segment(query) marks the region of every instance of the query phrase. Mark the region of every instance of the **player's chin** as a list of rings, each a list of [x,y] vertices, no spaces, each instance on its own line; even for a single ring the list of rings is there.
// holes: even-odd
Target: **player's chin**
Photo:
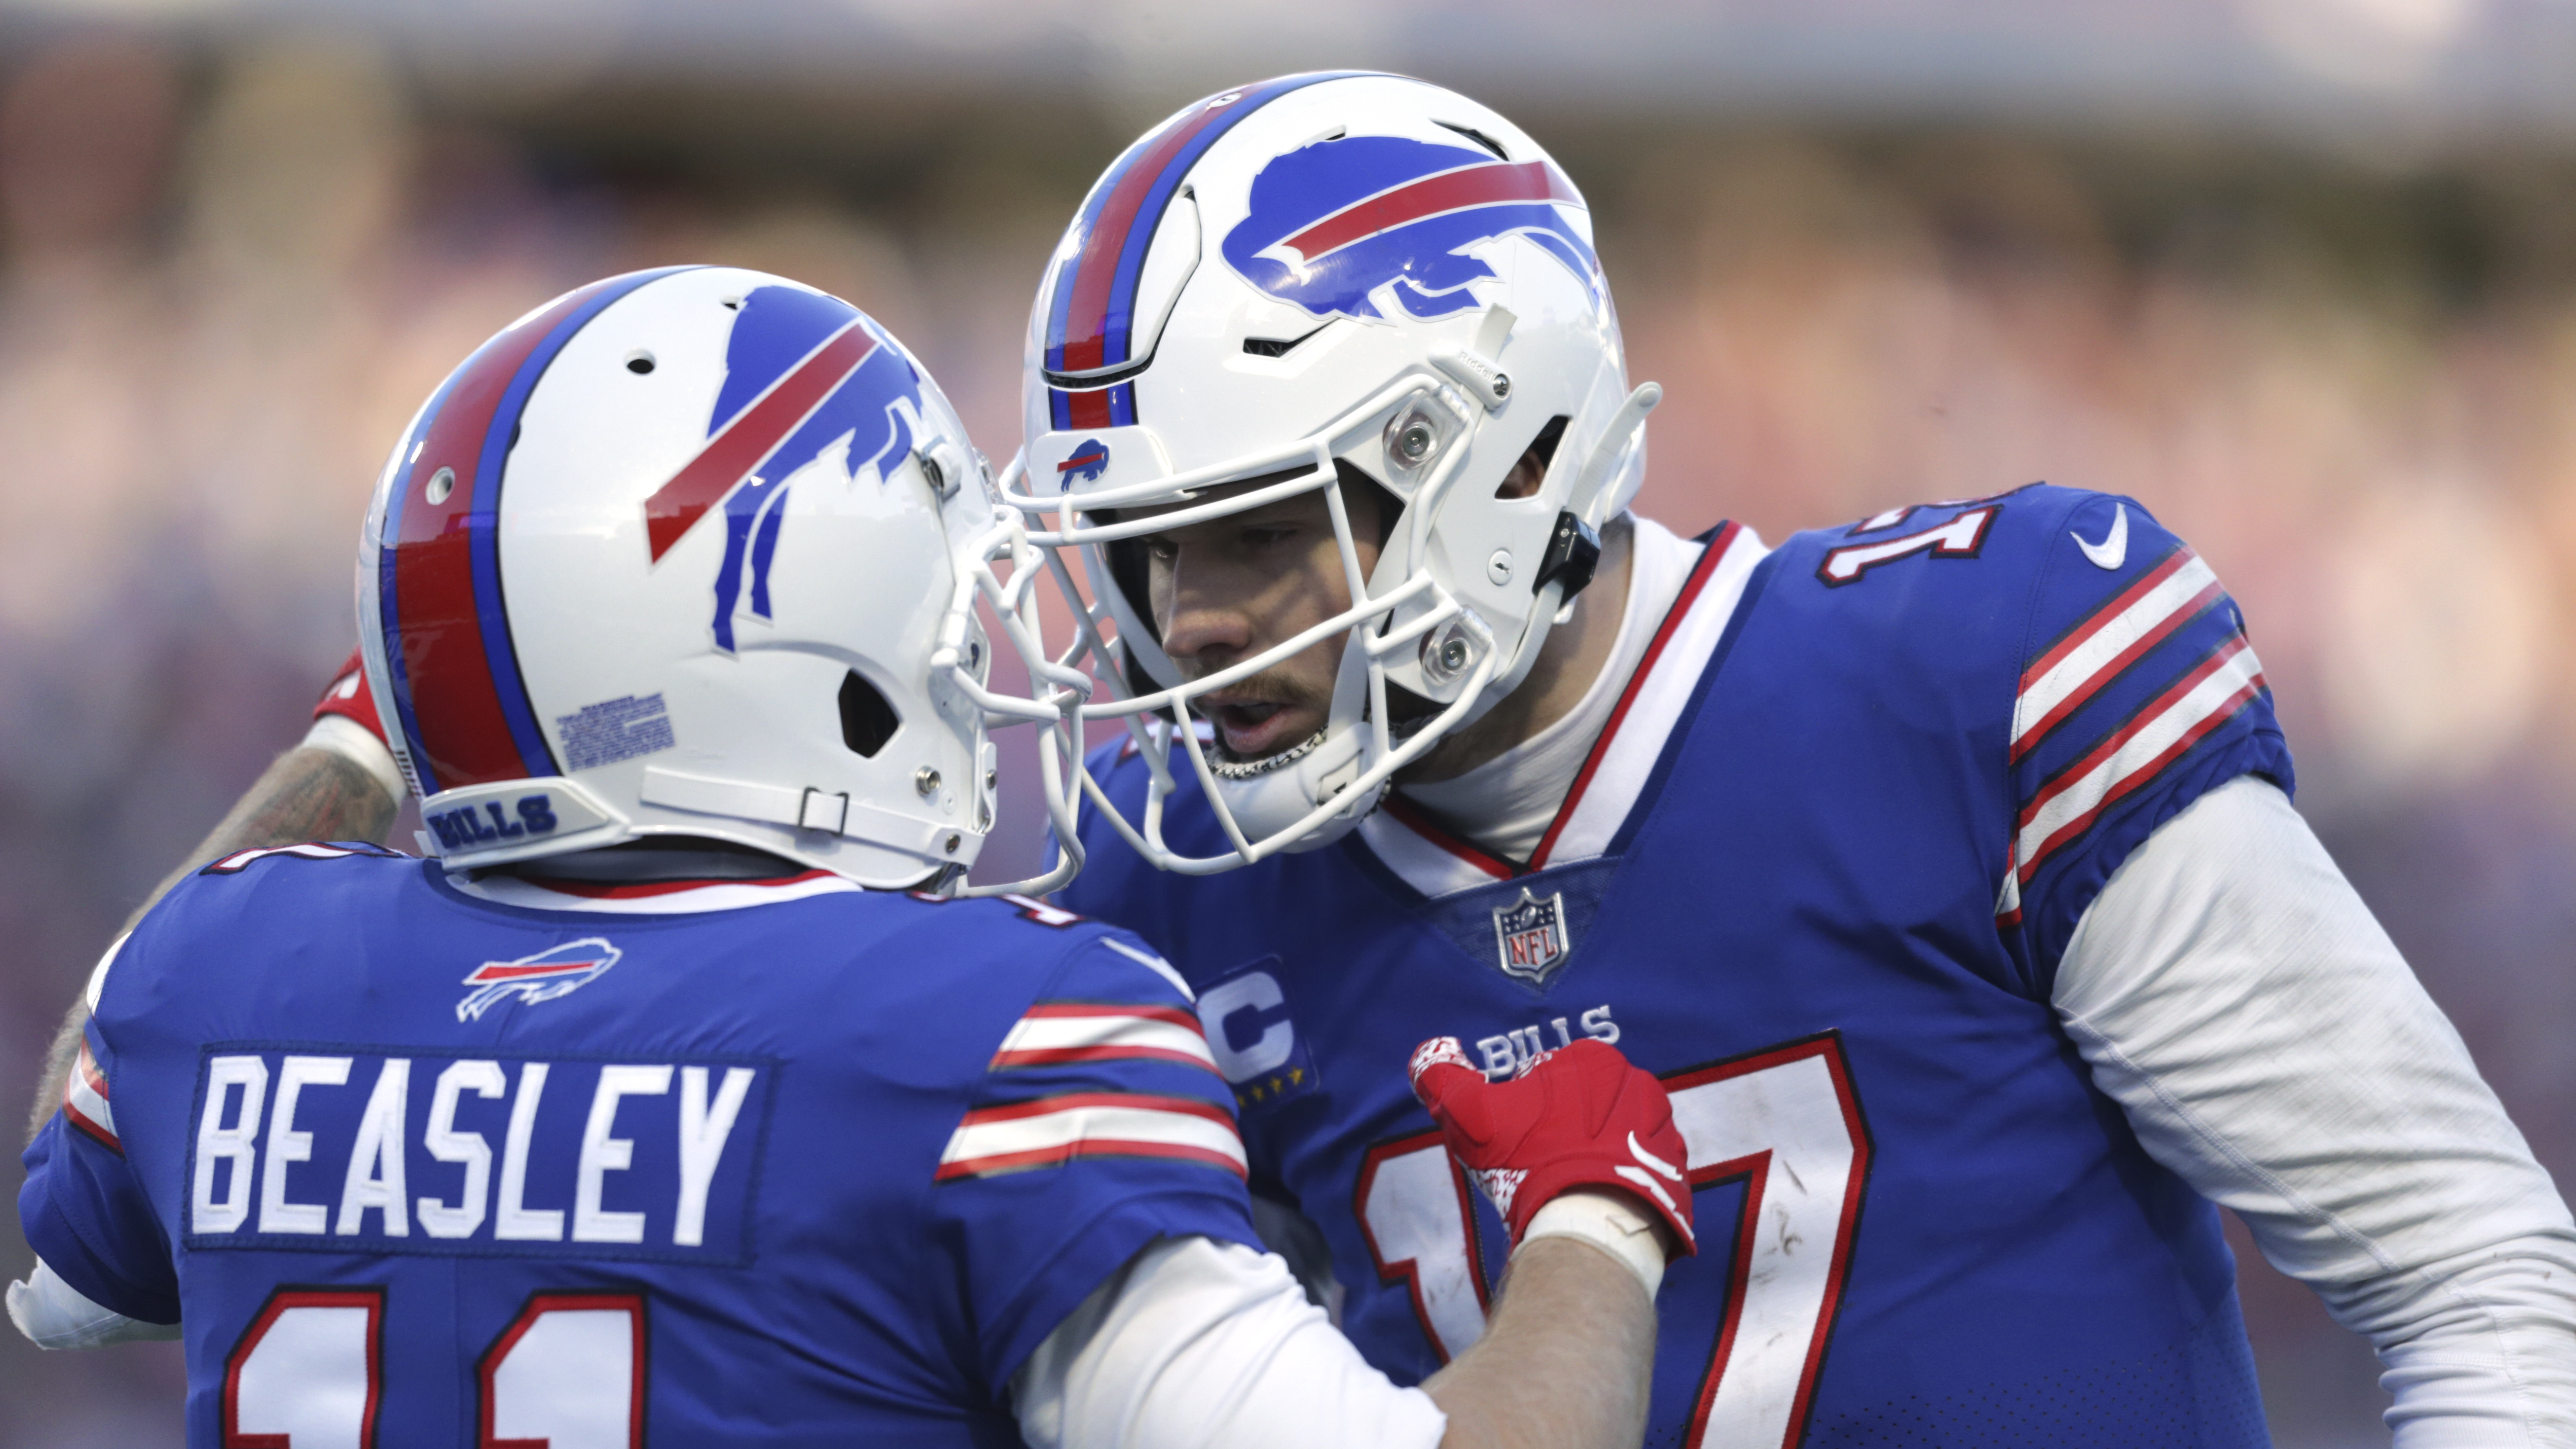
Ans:
[[[1311,706],[1268,701],[1232,703],[1200,701],[1196,711],[1211,722],[1227,756],[1239,762],[1253,762],[1279,754],[1304,742],[1324,726],[1324,711]]]

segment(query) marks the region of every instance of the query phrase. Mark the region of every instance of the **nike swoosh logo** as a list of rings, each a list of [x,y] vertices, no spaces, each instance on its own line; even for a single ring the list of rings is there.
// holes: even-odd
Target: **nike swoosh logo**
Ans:
[[[2115,571],[2121,568],[2125,560],[2128,543],[2128,527],[2124,505],[2115,505],[2115,520],[2106,537],[2099,543],[2088,542],[2078,534],[2069,532],[2087,559],[2102,570]]]
[[[1677,1167],[1642,1147],[1632,1130],[1627,1136],[1627,1145],[1633,1157],[1639,1162],[1671,1181],[1678,1182],[1683,1181],[1684,1175]]]

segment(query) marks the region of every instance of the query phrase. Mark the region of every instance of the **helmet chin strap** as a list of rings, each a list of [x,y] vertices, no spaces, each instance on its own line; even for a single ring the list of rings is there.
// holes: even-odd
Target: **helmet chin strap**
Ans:
[[[1497,702],[1523,683],[1553,627],[1570,623],[1576,598],[1591,583],[1600,552],[1598,530],[1605,520],[1593,515],[1609,494],[1608,486],[1648,416],[1663,399],[1660,385],[1650,381],[1637,386],[1622,404],[1580,470],[1558,523],[1558,539],[1568,541],[1563,548],[1552,544],[1537,587],[1544,598],[1511,663],[1489,688],[1490,700]]]
[[[1661,401],[1664,393],[1659,384],[1651,381],[1637,385],[1614,415],[1584,465],[1567,497],[1566,510],[1595,531],[1605,520],[1595,513],[1608,494],[1606,486],[1616,474],[1616,467],[1648,417]]]

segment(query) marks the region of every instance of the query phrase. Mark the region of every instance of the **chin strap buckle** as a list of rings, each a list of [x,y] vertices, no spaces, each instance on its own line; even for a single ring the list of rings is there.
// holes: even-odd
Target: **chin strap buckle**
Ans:
[[[1569,602],[1591,582],[1597,570],[1602,552],[1598,532],[1570,511],[1561,511],[1545,550],[1533,585],[1533,593],[1544,591],[1551,582],[1563,581],[1560,603]]]

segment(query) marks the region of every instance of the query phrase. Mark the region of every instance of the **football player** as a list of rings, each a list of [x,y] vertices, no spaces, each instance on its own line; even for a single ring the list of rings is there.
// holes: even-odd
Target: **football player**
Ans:
[[[45,1347],[184,1337],[191,1444],[1283,1444],[1634,1444],[1643,1421],[1656,1281],[1690,1235],[1680,1139],[1661,1086],[1608,1051],[1562,1053],[1502,1088],[1436,1042],[1414,1064],[1464,1163],[1495,1183],[1522,1251],[1484,1351],[1423,1392],[1368,1368],[1254,1233],[1231,1102],[1177,974],[1136,939],[1027,897],[957,898],[992,816],[991,722],[1034,719],[1071,779],[1073,676],[1040,666],[1028,699],[994,693],[976,602],[1028,644],[1037,562],[937,388],[897,341],[846,303],[779,277],[679,267],[603,280],[531,312],[468,359],[422,409],[380,478],[359,556],[363,667],[313,742],[229,830],[316,818],[389,761],[424,800],[426,862],[359,841],[234,850],[180,881],[96,969],[63,1097],[29,1150],[20,1215],[41,1262],[7,1297],[12,1320]],[[352,745],[377,705],[392,728],[389,757]]]
[[[1291,1203],[1319,1230],[1353,1340],[1395,1378],[1421,1380],[1480,1341],[1495,1243],[1391,1062],[1406,1042],[1455,1034],[1498,1080],[1541,1049],[1598,1037],[1664,1077],[1683,1125],[1707,1250],[1667,1279],[1649,1440],[1666,1444],[2262,1444],[2266,1436],[2217,1204],[2381,1355],[2401,1446],[2576,1444],[2576,1235],[2563,1202],[2443,1018],[2291,805],[2292,766],[2244,620],[2207,565],[2134,500],[2039,484],[1900,509],[1768,545],[1735,523],[1688,540],[1633,512],[1654,385],[1631,387],[1581,192],[1531,135],[1465,96],[1396,76],[1307,73],[1212,95],[1145,134],[1098,180],[1047,267],[1027,339],[1025,454],[1005,486],[1089,583],[1078,624],[1129,697],[1086,707],[1131,721],[1131,738],[1095,756],[1085,873],[1061,900],[1154,939],[1188,979],[1240,1105],[1255,1192]]]

